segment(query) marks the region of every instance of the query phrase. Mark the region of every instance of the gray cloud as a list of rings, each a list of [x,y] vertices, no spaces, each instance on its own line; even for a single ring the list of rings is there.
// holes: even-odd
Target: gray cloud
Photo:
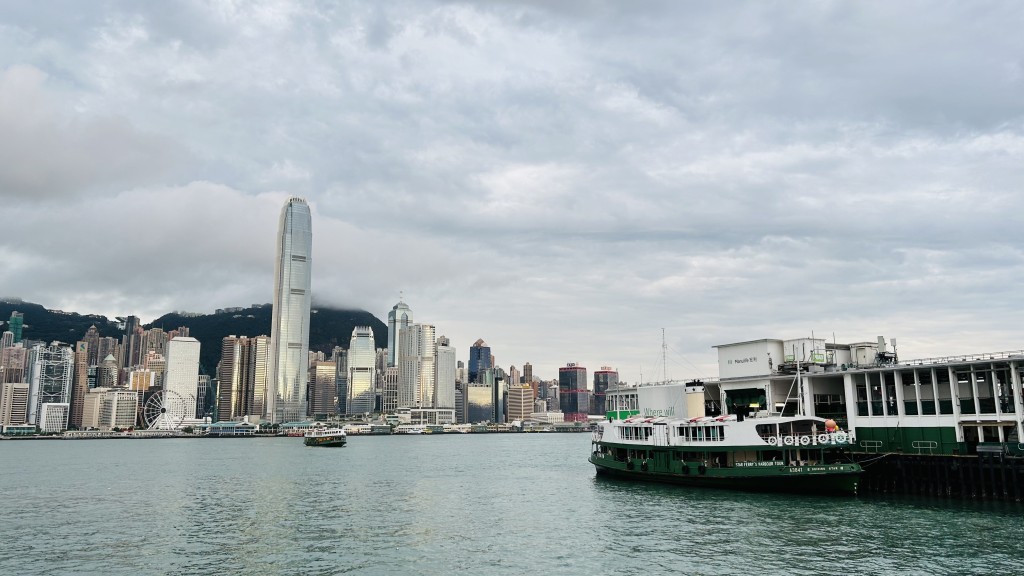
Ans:
[[[906,356],[1021,347],[1013,289],[1022,280],[1019,168],[1024,157],[1024,119],[1021,9],[1014,3],[967,4],[824,2],[794,10],[784,3],[648,3],[642,9],[618,2],[386,3],[265,3],[112,4],[88,11],[76,4],[0,8],[0,195],[9,225],[0,244],[2,291],[84,312],[157,314],[170,309],[203,310],[269,300],[277,211],[288,194],[306,195],[314,208],[314,291],[319,301],[366,308],[383,317],[403,289],[419,320],[433,322],[462,349],[485,337],[502,365],[531,361],[545,377],[566,361],[618,366],[628,380],[660,374],[660,329],[667,328],[674,377],[714,374],[713,345],[742,339],[833,334],[841,341],[896,335]]]

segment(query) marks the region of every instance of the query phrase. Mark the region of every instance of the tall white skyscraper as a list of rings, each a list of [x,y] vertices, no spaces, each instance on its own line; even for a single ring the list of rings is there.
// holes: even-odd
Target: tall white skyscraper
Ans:
[[[74,354],[70,347],[55,345],[51,346],[35,345],[29,352],[27,379],[30,386],[28,410],[28,423],[39,425],[43,405],[48,403],[57,404],[70,404],[70,398],[74,360]],[[67,421],[63,425],[66,430]]]
[[[154,425],[161,429],[175,429],[194,423],[196,418],[199,374],[200,342],[192,337],[175,337],[167,343],[166,371],[164,377],[164,393],[161,419]]]
[[[312,239],[310,210],[304,199],[292,197],[283,207],[280,218],[277,246],[271,337],[272,386],[267,395],[267,417],[276,424],[303,419],[306,413],[305,394],[308,369],[309,328],[311,301],[311,269]]]
[[[432,408],[434,399],[436,350],[435,329],[433,325],[425,324],[413,324],[399,331],[398,376],[398,407],[411,407]]]
[[[348,381],[348,395],[346,411],[350,414],[360,414],[373,412],[375,400],[376,366],[376,352],[373,332],[370,327],[355,327],[351,336],[350,345],[347,355]]]
[[[413,314],[411,310],[405,302],[400,300],[388,314],[388,366],[396,366],[400,347],[400,336],[401,329],[406,327],[413,323]]]
[[[457,371],[456,349],[450,346],[448,338],[442,336],[437,340],[436,357],[436,368],[434,408],[456,408],[455,398]]]

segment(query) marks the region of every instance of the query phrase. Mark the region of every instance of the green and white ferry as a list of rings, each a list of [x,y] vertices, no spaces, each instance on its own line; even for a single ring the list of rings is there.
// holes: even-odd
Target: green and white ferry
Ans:
[[[595,431],[590,459],[599,475],[617,478],[730,489],[830,494],[856,494],[862,467],[852,460],[850,450],[854,443],[852,435],[839,429],[834,421],[818,417],[773,415],[759,410],[753,418],[741,413],[713,417],[704,415],[703,387],[687,387],[686,417],[658,416],[635,416],[601,423]]]

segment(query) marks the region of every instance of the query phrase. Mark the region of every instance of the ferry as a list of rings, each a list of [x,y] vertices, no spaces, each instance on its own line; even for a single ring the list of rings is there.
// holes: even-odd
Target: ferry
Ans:
[[[339,427],[318,427],[311,430],[304,435],[304,446],[325,447],[342,447],[346,444],[347,438],[345,431]]]
[[[681,419],[632,417],[622,420],[601,423],[594,433],[590,462],[596,467],[597,474],[617,478],[729,489],[828,494],[856,494],[862,467],[851,459],[852,435],[840,430],[834,421],[815,417],[783,416],[752,418],[733,414],[717,417],[703,416]]]

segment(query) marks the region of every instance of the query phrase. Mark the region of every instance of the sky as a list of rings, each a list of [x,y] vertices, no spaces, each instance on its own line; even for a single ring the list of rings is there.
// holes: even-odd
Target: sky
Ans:
[[[0,5],[0,296],[16,296],[54,309],[151,319],[171,310],[198,312],[271,301],[278,216],[289,196],[306,197],[313,211],[313,303],[368,310],[383,320],[402,294],[418,322],[433,323],[466,360],[473,341],[485,339],[502,368],[530,362],[537,377],[552,378],[568,362],[617,368],[626,382],[717,376],[715,345],[764,338],[818,337],[845,343],[895,337],[901,359],[1024,349],[1024,193],[1024,5],[1018,2],[567,2],[557,2],[249,2],[5,2]]]

